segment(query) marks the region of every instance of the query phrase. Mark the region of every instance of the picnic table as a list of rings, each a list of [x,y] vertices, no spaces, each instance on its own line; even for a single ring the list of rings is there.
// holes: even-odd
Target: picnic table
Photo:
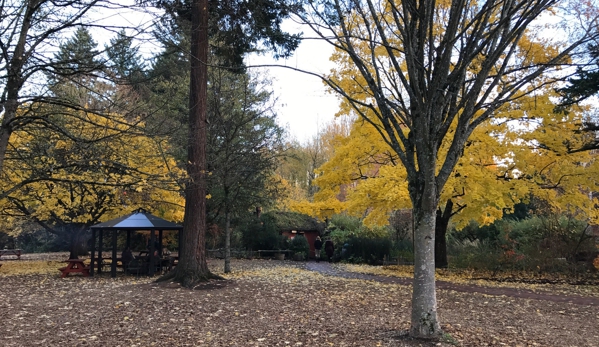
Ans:
[[[0,252],[0,260],[2,256],[10,256],[8,255],[16,256],[19,261],[22,253],[22,250],[20,249],[1,249]]]
[[[70,273],[81,273],[85,277],[90,275],[89,271],[90,267],[85,265],[83,259],[70,259],[66,260],[67,266],[58,269],[61,271],[61,278],[67,277]]]

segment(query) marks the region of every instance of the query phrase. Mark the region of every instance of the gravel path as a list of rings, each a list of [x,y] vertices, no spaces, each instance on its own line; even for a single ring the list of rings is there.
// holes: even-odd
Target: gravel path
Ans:
[[[436,285],[438,289],[449,290],[466,293],[479,293],[488,295],[549,301],[553,302],[568,303],[582,305],[599,306],[599,298],[595,297],[586,297],[574,295],[565,295],[538,293],[531,290],[513,288],[497,287],[488,287],[473,285],[458,284],[442,281],[437,281]],[[352,279],[369,280],[384,283],[407,285],[412,285],[412,279],[408,278],[382,276],[344,271],[337,269],[327,262],[309,262],[305,264],[307,270],[314,271],[325,275]]]

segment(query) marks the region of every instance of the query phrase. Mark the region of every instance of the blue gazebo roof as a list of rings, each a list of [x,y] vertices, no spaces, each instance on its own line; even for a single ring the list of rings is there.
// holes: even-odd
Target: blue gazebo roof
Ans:
[[[94,225],[89,228],[94,229],[105,229],[128,230],[148,230],[152,229],[157,230],[181,230],[183,227],[151,214],[146,211],[140,209],[130,214],[105,222]]]

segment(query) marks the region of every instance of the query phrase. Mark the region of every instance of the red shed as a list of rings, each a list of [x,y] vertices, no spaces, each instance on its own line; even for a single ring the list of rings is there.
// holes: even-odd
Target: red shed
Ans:
[[[325,224],[310,216],[294,212],[273,211],[265,214],[273,218],[276,226],[280,234],[292,239],[298,235],[303,235],[307,240],[310,246],[310,252],[309,257],[312,258],[315,256],[314,247],[314,242],[317,236],[321,236],[321,235],[325,228]]]

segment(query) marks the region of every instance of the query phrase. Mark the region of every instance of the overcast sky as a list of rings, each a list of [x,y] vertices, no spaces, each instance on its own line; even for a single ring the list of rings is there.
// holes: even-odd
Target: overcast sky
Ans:
[[[319,78],[281,67],[264,68],[272,79],[272,89],[278,100],[277,114],[281,125],[287,128],[291,136],[303,143],[317,134],[319,128],[332,120],[338,109],[338,100],[336,96],[325,91],[325,87]],[[333,51],[332,47],[323,41],[306,39],[300,45],[291,58],[284,60],[274,60],[270,55],[264,56],[249,56],[245,62],[249,65],[281,65],[293,67],[319,74],[328,73],[334,65],[328,60]],[[98,24],[102,22],[113,23],[120,25],[129,25],[138,29],[151,28],[152,16],[144,13],[147,9],[142,10],[118,11],[114,13],[103,11],[98,15]],[[303,32],[303,37],[312,37],[309,29],[301,26],[288,19],[284,24],[284,30],[292,33]],[[151,40],[142,43],[141,53],[148,56],[154,54],[160,48]],[[112,35],[105,34],[93,37],[102,45],[108,42]]]
[[[268,67],[268,71],[273,80],[272,88],[279,102],[278,110],[278,117],[281,125],[288,128],[293,137],[303,143],[317,134],[318,128],[331,121],[338,109],[338,99],[336,95],[326,92],[326,89],[320,78],[282,67]],[[259,56],[248,57],[247,65],[273,64],[288,66],[320,74],[328,73],[334,65],[328,60],[333,51],[331,46],[324,42],[316,40],[304,40],[291,58],[284,60],[275,60],[271,57]],[[304,36],[309,38],[309,33],[304,30]]]

